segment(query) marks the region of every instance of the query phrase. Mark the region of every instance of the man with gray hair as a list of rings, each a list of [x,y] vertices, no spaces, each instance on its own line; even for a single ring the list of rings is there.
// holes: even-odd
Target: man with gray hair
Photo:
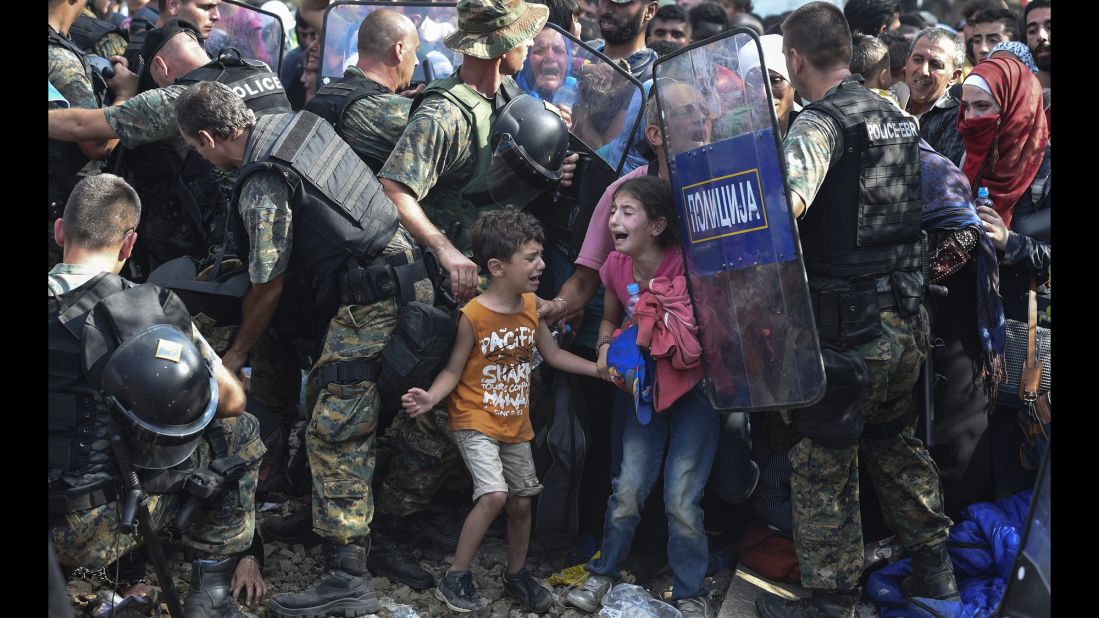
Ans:
[[[920,136],[930,144],[934,149],[948,158],[956,165],[960,165],[964,150],[964,144],[955,127],[960,101],[949,93],[950,87],[960,78],[965,57],[964,44],[959,36],[942,28],[932,27],[918,33],[912,44],[905,67],[906,81],[910,94],[906,111],[916,116],[920,124]]]
[[[245,356],[272,322],[285,332],[296,326],[303,356],[315,359],[307,385],[306,406],[313,411],[306,431],[306,447],[313,478],[312,499],[313,531],[324,540],[326,572],[310,591],[276,596],[267,603],[273,616],[362,615],[380,610],[366,565],[373,508],[372,484],[374,468],[375,435],[381,403],[377,383],[381,368],[380,354],[397,326],[397,305],[416,300],[431,306],[435,298],[423,261],[394,206],[369,168],[326,121],[309,112],[267,114],[257,119],[235,92],[221,83],[202,82],[181,95],[175,108],[181,134],[204,158],[223,170],[242,168],[234,192],[236,209],[231,213],[237,244],[248,264],[251,289],[243,300],[241,326],[230,352]]]

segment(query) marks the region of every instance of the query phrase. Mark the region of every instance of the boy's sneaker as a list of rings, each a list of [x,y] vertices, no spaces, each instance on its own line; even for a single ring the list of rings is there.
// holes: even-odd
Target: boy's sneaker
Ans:
[[[551,591],[545,586],[537,582],[525,567],[509,577],[505,571],[503,578],[504,588],[507,593],[521,602],[529,610],[540,613],[545,612],[552,606],[554,597]]]
[[[471,572],[467,570],[455,572],[447,571],[436,588],[434,593],[437,598],[444,603],[453,611],[460,613],[465,613],[481,610],[481,601],[476,595],[476,591]]]
[[[703,596],[680,599],[676,604],[679,611],[684,618],[714,618],[716,615],[716,609],[711,603],[708,597]]]
[[[588,613],[594,613],[601,605],[601,600],[610,588],[613,580],[607,576],[591,574],[581,587],[571,590],[565,599],[567,603]]]

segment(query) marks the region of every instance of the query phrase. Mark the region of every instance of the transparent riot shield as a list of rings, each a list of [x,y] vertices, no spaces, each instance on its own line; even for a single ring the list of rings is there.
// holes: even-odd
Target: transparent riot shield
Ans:
[[[570,266],[580,249],[594,209],[609,184],[633,167],[627,168],[627,158],[637,137],[642,116],[643,87],[625,67],[612,61],[553,24],[548,24],[535,38],[523,68],[515,79],[520,88],[538,99],[549,101],[559,109],[570,131],[569,150],[578,154],[579,158],[571,187],[549,192],[527,207],[545,226],[547,246],[557,247]]]
[[[420,39],[420,45],[417,54],[419,62],[412,78],[413,84],[424,83],[430,79],[449,76],[461,61],[461,55],[447,48],[444,42],[446,36],[457,30],[457,2],[340,2],[332,3],[326,10],[321,41],[321,78],[324,83],[342,77],[346,67],[358,61],[357,44],[359,27],[365,17],[375,10],[385,8],[399,11],[408,17],[417,27]],[[424,60],[430,65],[432,74],[425,77]]]
[[[679,219],[678,228],[688,273],[688,284],[701,341],[709,397],[716,408],[754,411],[809,406],[823,397],[825,384],[823,367],[796,225],[789,205],[784,164],[767,75],[756,35],[747,29],[737,29],[718,39],[682,49],[655,62],[654,77],[665,147]]]
[[[280,72],[284,49],[285,33],[281,19],[274,13],[261,10],[238,0],[224,0],[218,7],[220,18],[205,41],[205,50],[214,58],[223,47],[230,46],[240,50],[241,58],[259,60],[267,64],[276,75]]]
[[[553,24],[548,24],[534,39],[523,68],[515,79],[522,89],[536,98],[550,102],[561,110],[572,135],[615,172],[620,172],[628,149],[632,144],[641,116],[643,93],[642,85],[624,68]]]
[[[996,615],[1005,618],[1048,618],[1051,614],[1051,448],[1051,437],[1036,479],[1015,563],[1000,607]]]

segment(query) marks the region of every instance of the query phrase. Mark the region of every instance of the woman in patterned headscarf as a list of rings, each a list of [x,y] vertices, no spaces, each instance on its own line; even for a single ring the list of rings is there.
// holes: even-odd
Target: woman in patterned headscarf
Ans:
[[[978,64],[964,82],[957,127],[964,140],[966,151],[962,169],[969,179],[974,196],[981,186],[988,188],[993,207],[981,207],[978,212],[1001,258],[1001,289],[1007,317],[1026,321],[1025,299],[1031,275],[1039,279],[1040,312],[1050,303],[1048,280],[1051,257],[1049,226],[1051,199],[1050,167],[1051,155],[1049,131],[1042,105],[1042,91],[1039,82],[1023,63],[1009,57],[995,57]]]
[[[1050,171],[1051,152],[1048,122],[1043,106],[1042,88],[1034,74],[1019,60],[998,54],[978,64],[964,82],[957,126],[964,140],[966,152],[962,167],[974,193],[987,186],[993,207],[980,206],[977,211],[996,250],[1000,265],[1000,288],[1006,317],[1026,323],[1028,316],[1028,294],[1032,279],[1037,285],[1039,324],[1049,326],[1051,246],[1051,194]],[[1003,494],[1025,488],[1034,475],[1023,470],[1018,462],[1021,437],[1012,407],[1020,405],[1016,397],[1002,393],[998,399],[998,412],[992,416],[989,440],[997,492]]]

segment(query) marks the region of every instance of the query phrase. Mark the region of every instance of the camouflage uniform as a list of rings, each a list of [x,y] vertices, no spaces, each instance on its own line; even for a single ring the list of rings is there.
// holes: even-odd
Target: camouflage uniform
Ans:
[[[385,161],[393,150],[408,123],[408,117],[412,102],[410,98],[392,93],[381,95],[367,96],[357,100],[345,110],[343,118],[343,139],[365,160]],[[358,66],[348,66],[345,72],[344,77],[367,77]]]
[[[430,96],[413,112],[397,143],[377,177],[399,181],[409,187],[432,222],[444,233],[456,219],[454,213],[438,209],[438,205],[454,199],[474,172],[476,161],[473,150],[471,126],[459,108],[441,96]],[[446,406],[439,406],[416,423],[400,412],[386,434],[393,450],[389,473],[379,488],[379,506],[387,515],[404,516],[426,509],[437,492],[457,470],[464,470],[459,453],[448,435]],[[466,243],[457,242],[457,248],[471,256],[467,233],[472,221],[464,221]]]
[[[251,546],[255,523],[254,499],[260,463],[266,450],[260,438],[258,420],[246,412],[238,417],[213,420],[210,427],[220,427],[225,431],[227,456],[235,456],[247,462],[246,470],[235,485],[228,487],[218,496],[201,504],[183,538],[189,547],[211,555],[224,556],[240,552]],[[138,545],[140,540],[133,535],[124,535],[118,532],[118,521],[121,504],[116,501],[90,509],[66,514],[64,524],[51,528],[50,535],[61,563],[96,569],[111,563]],[[98,273],[98,269],[78,264],[62,264],[54,268],[49,278],[51,289],[58,294],[64,294],[82,285]],[[171,522],[187,497],[181,493],[151,495],[149,505],[154,527],[159,530]],[[109,473],[93,470],[78,471],[77,476],[65,479],[70,487],[84,486],[109,478]],[[185,465],[205,468],[214,456],[208,440],[202,440]],[[200,353],[207,359],[213,358],[214,351],[193,325],[192,338]]]
[[[313,477],[312,513],[314,532],[329,542],[343,545],[368,536],[373,513],[372,479],[375,461],[375,439],[380,401],[376,385],[370,381],[348,384],[319,384],[317,369],[335,361],[376,358],[396,325],[397,298],[390,298],[366,305],[342,305],[329,323],[320,358],[314,367],[307,384],[306,405],[312,412],[306,434],[306,446]],[[258,172],[250,177],[240,193],[239,208],[250,240],[249,273],[254,284],[267,282],[286,272],[292,248],[292,226],[288,187],[282,177],[271,172]],[[381,255],[410,254],[414,245],[404,228],[399,228]],[[417,301],[433,303],[433,293],[429,280],[420,280],[415,286]]]
[[[246,550],[252,545],[255,522],[255,506],[254,499],[259,467],[265,448],[259,436],[259,425],[255,417],[245,413],[238,417],[215,420],[210,427],[220,425],[226,432],[229,453],[240,457],[251,464],[236,485],[224,490],[221,495],[202,503],[182,539],[187,546],[211,556],[226,557]],[[83,566],[94,569],[106,566],[137,546],[141,542],[137,535],[126,535],[118,531],[118,520],[121,507],[120,502],[112,502],[89,510],[67,514],[65,524],[49,530],[61,564]],[[181,493],[151,495],[148,506],[154,527],[159,530],[172,521],[187,496]],[[209,443],[203,439],[190,460],[201,466],[208,464],[212,457]]]
[[[914,417],[900,433],[884,439],[863,434],[858,443],[845,449],[831,449],[805,437],[794,444],[789,457],[792,467],[791,485],[795,533],[804,586],[824,590],[849,589],[857,586],[863,567],[863,545],[858,492],[858,457],[860,450],[880,498],[886,521],[898,534],[902,544],[909,549],[944,543],[951,521],[944,514],[938,472],[922,442],[914,437],[916,422]],[[912,391],[928,349],[928,317],[923,307],[917,315],[904,319],[893,311],[881,312],[882,336],[856,348],[868,367],[870,390],[861,408],[867,428],[894,421],[910,412]]]
[[[99,105],[94,94],[90,75],[80,60],[70,51],[51,44],[48,48],[48,80],[65,98],[73,108],[96,109]],[[48,103],[49,109],[56,109],[60,107],[59,103]]]
[[[389,472],[378,488],[377,506],[384,514],[401,518],[430,508],[433,496],[451,480],[462,476],[465,470],[462,460],[447,431],[448,419],[447,407],[445,402],[418,419],[413,419],[402,412],[398,413],[380,441],[380,448],[391,451]]]
[[[94,109],[99,107],[93,88],[90,72],[73,52],[51,43],[48,47],[48,80],[68,102],[71,108]],[[61,262],[62,256],[60,250],[51,247],[48,253],[48,270]],[[62,105],[58,102],[48,102],[48,110],[60,109]],[[101,165],[97,162],[92,162],[84,168],[98,169]],[[59,206],[57,216],[61,215]]]
[[[171,85],[166,87],[153,89],[139,94],[120,105],[112,106],[104,109],[106,121],[117,136],[124,147],[131,148],[159,141],[170,140],[181,155],[185,155],[188,147],[180,135],[175,116],[175,101],[188,87],[179,85]]]
[[[476,158],[473,151],[471,126],[459,108],[439,95],[425,98],[409,118],[408,124],[382,169],[376,176],[396,181],[408,186],[433,224],[445,233],[459,215],[464,215],[462,223],[466,231],[462,235],[464,242],[456,243],[457,248],[467,254],[472,255],[467,233],[477,213],[455,213],[442,210],[439,205],[454,200],[475,170]]]
[[[805,436],[795,443],[790,453],[794,531],[803,585],[816,590],[850,590],[857,587],[863,567],[863,544],[858,491],[858,455],[861,450],[882,505],[885,518],[909,552],[944,543],[952,522],[943,512],[943,500],[938,471],[922,442],[914,437],[916,418],[886,438],[873,428],[894,423],[911,412],[913,389],[929,347],[929,320],[923,306],[918,313],[904,319],[893,309],[880,311],[881,336],[854,348],[865,362],[870,386],[860,409],[866,426],[857,443],[842,449],[828,448]],[[811,109],[802,112],[790,128],[783,145],[791,191],[799,194],[810,208],[828,208],[828,204],[813,204],[829,170],[843,155],[843,135],[826,115]]]
[[[95,55],[98,55],[104,58],[109,58],[116,55],[121,56],[125,51],[128,45],[127,39],[121,34],[112,30],[95,42],[93,51]],[[86,7],[83,14],[94,19],[98,19],[90,7]]]

